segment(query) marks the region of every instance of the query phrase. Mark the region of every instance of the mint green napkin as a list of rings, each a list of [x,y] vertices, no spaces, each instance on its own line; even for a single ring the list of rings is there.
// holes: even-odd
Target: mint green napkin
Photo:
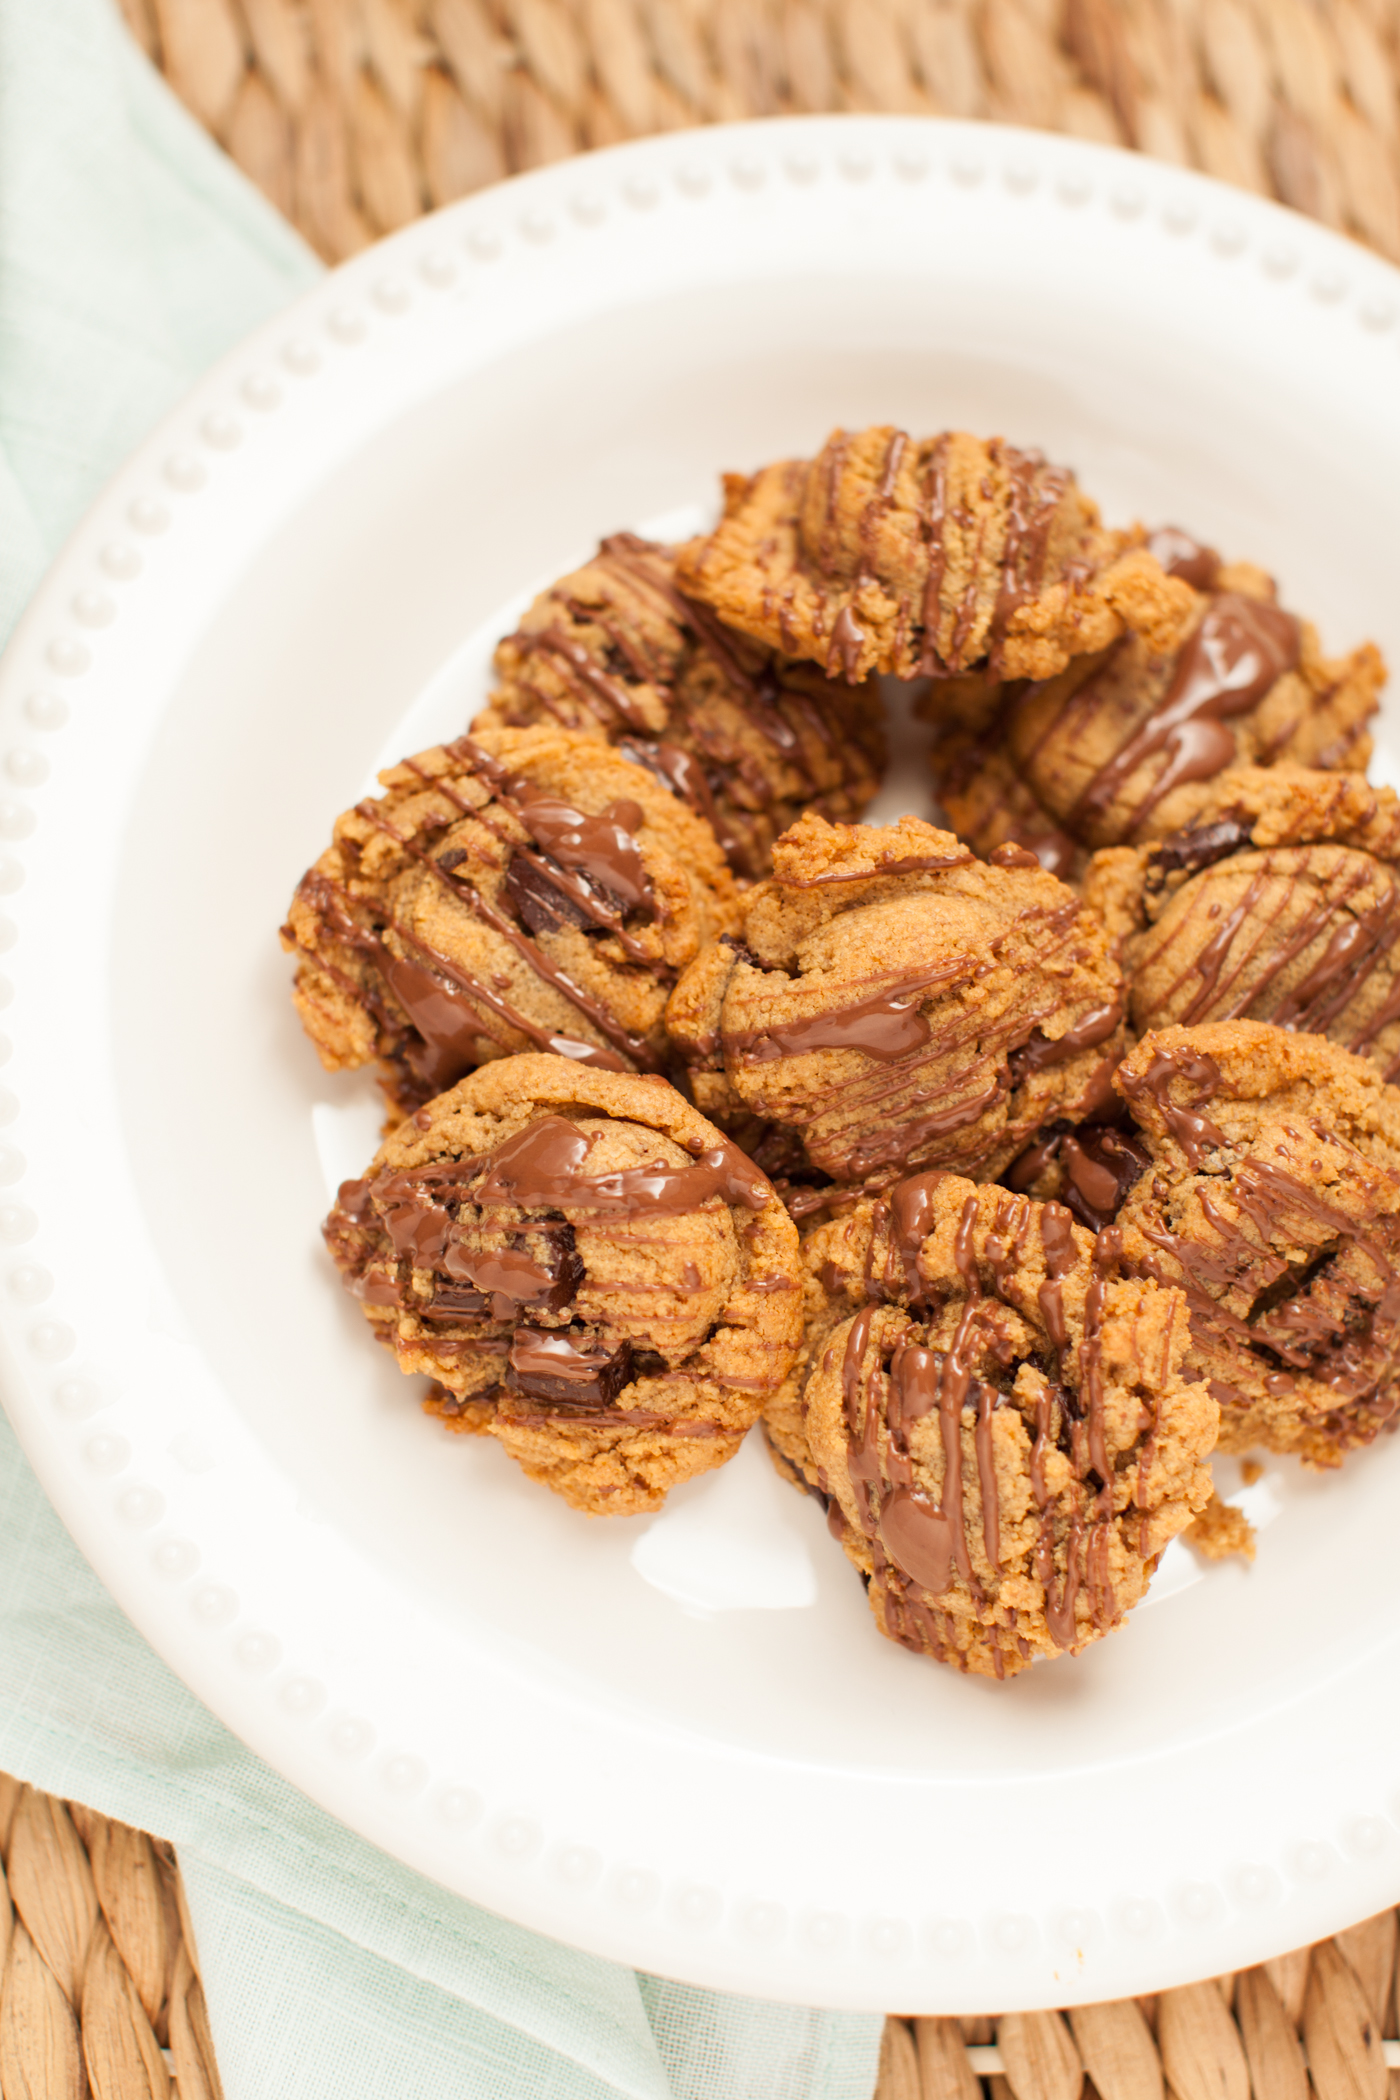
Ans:
[[[879,2020],[726,1997],[650,1978],[537,1937],[451,1896],[351,1835],[253,1757],[170,1673],[110,1600],[64,1531],[7,1428],[0,1422],[0,1768],[173,1840],[180,1850],[227,2100],[611,2100],[867,2100],[874,2082]],[[315,279],[320,265],[180,108],[127,38],[108,0],[0,0],[0,639],[103,481],[212,358]]]

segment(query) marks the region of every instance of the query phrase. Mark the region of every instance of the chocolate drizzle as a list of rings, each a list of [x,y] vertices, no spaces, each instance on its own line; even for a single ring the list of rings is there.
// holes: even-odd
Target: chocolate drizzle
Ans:
[[[914,1054],[928,1043],[931,1029],[916,996],[953,973],[947,969],[910,978],[851,1006],[785,1022],[774,1022],[760,1032],[725,1032],[725,1053],[758,1063],[830,1049],[858,1051],[880,1062],[891,1063]]]
[[[1162,764],[1152,784],[1132,807],[1123,832],[1130,837],[1169,793],[1184,783],[1212,778],[1234,759],[1237,746],[1226,720],[1252,710],[1282,675],[1296,667],[1300,650],[1299,621],[1275,605],[1227,592],[1216,596],[1179,653],[1165,691],[1148,716],[1088,782],[1066,820],[1068,830],[1078,831],[1104,817],[1142,765],[1161,754]],[[1092,693],[1092,681],[1077,696],[1081,702]]]
[[[475,1165],[486,1169],[472,1200],[483,1205],[516,1203],[524,1207],[563,1205],[593,1213],[630,1215],[644,1206],[648,1216],[686,1214],[717,1196],[757,1212],[772,1198],[771,1184],[729,1140],[701,1155],[689,1166],[677,1166],[664,1163],[590,1176],[582,1172],[593,1138],[562,1118],[546,1114]]]
[[[946,1176],[940,1171],[935,1170],[901,1180],[889,1191],[888,1205],[890,1257],[901,1265],[895,1287],[899,1297],[908,1305],[917,1306],[926,1295],[926,1288],[918,1267],[918,1253],[931,1228],[936,1192]]]
[[[648,723],[625,685],[602,670],[588,650],[560,629],[548,627],[539,631],[521,631],[512,639],[523,655],[533,651],[548,654],[564,672],[569,684],[598,711],[595,703],[600,700],[630,729],[645,731]]]
[[[1040,591],[1043,584],[1050,537],[1056,514],[1072,483],[1067,471],[1047,466],[1042,455],[997,443],[991,448],[1006,465],[1009,487],[1006,535],[1001,561],[1002,578],[993,617],[991,656],[992,667],[997,669],[1017,611]]]
[[[974,864],[976,856],[960,845],[953,852],[903,856],[883,853],[872,867],[853,871],[834,870],[809,878],[796,878],[783,870],[776,871],[774,880],[782,888],[795,890],[818,889],[915,873],[936,872]]]
[[[1371,1054],[1369,1045],[1400,1015],[1400,1002],[1393,994],[1361,1000],[1374,971],[1383,964],[1393,971],[1400,941],[1400,886],[1392,869],[1372,855],[1333,843],[1279,848],[1228,859],[1222,877],[1206,875],[1187,883],[1167,907],[1138,953],[1139,1007],[1148,1005],[1147,983],[1153,986],[1149,1010],[1138,1014],[1139,1023],[1256,1018],[1293,1032],[1325,1034],[1357,1052]],[[1180,952],[1184,958],[1178,971],[1164,986],[1162,966]],[[1299,975],[1290,983],[1288,974],[1300,963]]]
[[[1059,1204],[1050,1201],[1040,1209],[1040,1236],[1047,1277],[1038,1288],[1038,1301],[1041,1317],[1051,1341],[1057,1351],[1063,1351],[1067,1344],[1068,1334],[1063,1298],[1062,1278],[1078,1264],[1079,1254],[1075,1242],[1069,1213]]]
[[[948,472],[950,441],[945,433],[933,445],[924,472],[919,534],[928,548],[928,569],[921,608],[922,648],[918,669],[922,675],[945,676],[966,669],[989,558],[988,543],[998,512],[990,503],[975,511],[964,502],[950,503]],[[988,448],[992,461],[1006,476],[997,594],[986,633],[976,653],[997,669],[1019,610],[1043,589],[1055,519],[1072,482],[1067,471],[1048,466],[1039,452],[1023,451],[997,438]],[[945,606],[949,522],[956,524],[967,577],[956,600]],[[942,637],[948,619],[952,627],[945,646]],[[983,483],[983,494],[992,495],[991,482]]]
[[[1140,1074],[1121,1066],[1117,1082],[1130,1105],[1145,1094],[1152,1098],[1166,1127],[1182,1148],[1192,1172],[1200,1171],[1205,1148],[1227,1144],[1223,1131],[1200,1112],[1220,1086],[1220,1073],[1213,1057],[1183,1046],[1172,1051],[1156,1050]],[[1190,1108],[1172,1103],[1167,1090],[1176,1079],[1195,1089],[1195,1096]]]
[[[625,738],[616,745],[621,755],[642,766],[711,827],[726,859],[738,872],[751,872],[743,843],[723,814],[707,771],[697,756],[672,742]]]
[[[829,673],[836,664],[847,682],[853,682],[859,671],[862,651],[867,637],[857,621],[851,608],[848,604],[840,610],[833,627],[828,664]]]

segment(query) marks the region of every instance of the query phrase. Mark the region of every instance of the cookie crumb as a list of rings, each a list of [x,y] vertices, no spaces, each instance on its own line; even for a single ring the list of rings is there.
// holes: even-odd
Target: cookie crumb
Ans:
[[[1252,1563],[1256,1552],[1256,1534],[1253,1526],[1240,1509],[1224,1501],[1217,1492],[1213,1492],[1210,1501],[1185,1531],[1186,1541],[1207,1560],[1218,1561],[1237,1555]]]
[[[1241,1469],[1242,1481],[1245,1486],[1252,1486],[1263,1476],[1264,1470],[1262,1463],[1252,1459],[1242,1461]]]

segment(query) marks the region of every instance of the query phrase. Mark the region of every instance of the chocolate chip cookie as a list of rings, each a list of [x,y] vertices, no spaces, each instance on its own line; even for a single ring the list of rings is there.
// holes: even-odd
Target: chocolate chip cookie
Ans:
[[[882,711],[875,681],[854,686],[784,657],[721,624],[713,612],[678,588],[673,549],[622,532],[604,540],[591,561],[545,590],[495,655],[499,684],[473,729],[552,723],[605,740],[642,765],[712,825],[734,872],[752,878],[767,873],[773,839],[807,807],[833,819],[857,818],[878,789],[884,758]]]
[[[918,440],[888,425],[857,432],[835,431],[815,460],[788,460],[746,476],[726,475],[724,516],[713,534],[682,551],[677,571],[685,590],[711,606],[724,621],[774,650],[818,663],[831,676],[857,682],[876,671],[907,677],[958,675],[985,661],[1004,679],[1053,678],[1074,658],[1106,648],[1128,627],[1159,650],[1174,646],[1192,605],[1190,587],[1165,575],[1138,533],[1108,532],[1070,472],[999,438],[986,442],[960,431]]]
[[[1218,782],[1218,801],[1191,827],[1147,847],[1111,849],[1094,857],[1086,881],[1086,901],[1118,935],[1130,987],[1130,1019],[1136,1031],[1249,1017],[1290,1031],[1317,1034],[1369,1058],[1387,1079],[1400,1072],[1400,809],[1392,790],[1371,788],[1360,776],[1282,767],[1241,769]]]
[[[1323,658],[1315,629],[1277,604],[1272,580],[1249,564],[1223,567],[1213,554],[1172,529],[1148,540],[1181,587],[1195,585],[1184,634],[1165,650],[1157,639],[1130,629],[1106,649],[1078,657],[1058,677],[1003,689],[999,706],[969,728],[961,710],[935,744],[933,760],[938,797],[958,832],[983,852],[1010,838],[1030,846],[1060,873],[1070,867],[1075,849],[1160,838],[1195,822],[1219,777],[1235,766],[1289,763],[1328,770],[1364,769],[1372,747],[1366,724],[1375,711],[1386,671],[1378,649],[1368,643],[1339,661]],[[923,711],[941,720],[937,685]]]
[[[728,1460],[790,1368],[801,1334],[797,1233],[766,1177],[661,1078],[591,1069],[552,1055],[527,1054],[486,1064],[394,1130],[362,1179],[344,1184],[323,1230],[344,1281],[403,1370],[438,1381],[428,1406],[450,1428],[495,1436],[527,1473],[590,1514],[633,1514],[658,1507],[671,1486]]]
[[[362,801],[336,821],[332,844],[299,883],[282,940],[298,957],[295,1004],[324,1064],[333,1071],[376,1061],[396,1111],[407,1113],[481,1063],[535,1047],[595,1066],[619,1070],[660,1070],[666,1057],[663,1009],[679,972],[733,916],[735,885],[709,827],[647,771],[592,739],[551,727],[520,731],[490,730],[420,754],[381,774],[384,795]]]
[[[1315,1035],[1294,1035],[1267,1024],[1241,1021],[1153,1032],[1124,1060],[1114,1082],[1130,1109],[1143,1162],[1102,1241],[1114,1239],[1131,1271],[1184,1289],[1191,1316],[1186,1372],[1206,1379],[1221,1409],[1221,1448],[1238,1452],[1259,1444],[1325,1468],[1395,1423],[1400,1402],[1400,1098],[1365,1061]]]
[[[808,1329],[801,1365],[765,1417],[785,1470],[826,1499],[829,1525],[866,1581],[877,1624],[891,1639],[969,1672],[1004,1678],[1038,1658],[1079,1650],[1116,1626],[1142,1595],[1163,1548],[1209,1503],[1218,1407],[1205,1386],[1181,1375],[1188,1321],[1181,1291],[1118,1272],[1112,1248],[1078,1227],[1062,1207],[935,1172],[912,1177],[815,1230],[804,1245]]]
[[[916,1164],[954,1167],[977,1179],[997,1176],[1047,1119],[1090,1116],[1121,1050],[1123,990],[1109,939],[1073,893],[1016,848],[987,866],[949,834],[910,817],[891,827],[833,826],[809,814],[776,842],[773,879],[746,894],[736,932],[708,946],[685,972],[668,1007],[667,1022],[699,1106],[725,1123],[744,1116],[785,1135],[813,1189],[792,1199],[798,1211],[822,1200],[820,1184],[881,1186]]]

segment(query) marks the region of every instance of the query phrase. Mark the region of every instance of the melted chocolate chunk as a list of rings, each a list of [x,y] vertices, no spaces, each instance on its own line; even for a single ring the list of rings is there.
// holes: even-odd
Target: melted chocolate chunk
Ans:
[[[1243,819],[1223,818],[1210,824],[1179,832],[1167,838],[1154,848],[1149,858],[1146,878],[1149,889],[1160,889],[1168,875],[1180,871],[1195,872],[1212,865],[1248,845],[1251,839],[1251,828]]]
[[[370,1185],[366,1179],[350,1179],[339,1184],[336,1200],[338,1207],[350,1217],[359,1220],[371,1216]]]
[[[1071,1126],[1062,1119],[1043,1126],[1040,1136],[1010,1165],[1002,1179],[1008,1188],[1019,1193],[1027,1191],[1059,1155],[1061,1142]]]
[[[452,1214],[438,1202],[420,1178],[409,1174],[379,1176],[372,1191],[382,1214],[384,1226],[397,1256],[408,1258],[417,1269],[433,1269],[440,1264],[453,1223]]]
[[[922,1590],[936,1597],[948,1590],[954,1567],[954,1537],[946,1513],[918,1488],[901,1486],[894,1489],[879,1515],[878,1526],[879,1539],[892,1563]]]
[[[482,1292],[473,1289],[442,1286],[437,1288],[431,1301],[423,1310],[422,1317],[430,1321],[454,1322],[488,1313],[490,1301]],[[396,1290],[394,1302],[400,1302]]]
[[[506,873],[505,892],[514,911],[532,933],[550,933],[567,924],[583,931],[596,924],[580,902],[552,883],[547,872],[533,859],[517,852],[512,857]]]
[[[525,785],[517,792],[524,821],[542,852],[562,868],[580,877],[588,889],[609,901],[610,908],[618,914],[650,905],[651,885],[634,833],[644,823],[644,812],[635,801],[625,798],[610,805],[600,816],[589,816],[565,801]]]
[[[519,1327],[510,1345],[508,1383],[517,1392],[560,1408],[611,1406],[633,1376],[633,1349],[626,1339],[613,1351],[582,1346],[569,1334]]]
[[[730,948],[737,960],[766,973],[788,975],[781,965],[767,963],[752,950],[739,936],[729,933],[722,933],[719,937],[719,945]]]
[[[1100,1125],[1087,1125],[1065,1135],[1060,1143],[1067,1174],[1064,1203],[1081,1224],[1096,1233],[1112,1222],[1127,1195],[1151,1163],[1149,1154],[1141,1144],[1120,1130]]]
[[[386,949],[383,973],[388,987],[403,1008],[420,1040],[408,1039],[403,1048],[404,1060],[416,1079],[432,1094],[447,1089],[480,1061],[482,1040],[489,1039],[488,1026],[454,986],[414,963],[390,955]]]
[[[557,1313],[571,1303],[585,1277],[585,1268],[575,1249],[573,1228],[565,1224],[551,1227],[546,1235],[545,1260],[538,1260],[520,1248],[470,1250],[455,1240],[448,1245],[444,1264],[450,1276],[467,1282],[489,1301],[493,1317],[502,1321],[517,1318],[520,1308]]]
[[[1221,564],[1219,556],[1214,549],[1200,542],[1179,527],[1165,525],[1148,535],[1147,550],[1155,557],[1166,574],[1184,581],[1202,592],[1211,590],[1217,578]]]
[[[675,743],[630,738],[619,740],[616,747],[620,754],[641,765],[673,794],[717,827],[714,803],[714,783],[694,755]]]
[[[1037,1028],[1026,1042],[1010,1053],[1009,1066],[1013,1085],[1021,1085],[1034,1072],[1055,1066],[1087,1049],[1096,1047],[1112,1035],[1122,1020],[1123,1007],[1120,999],[1091,1010],[1058,1038],[1049,1039]]]

